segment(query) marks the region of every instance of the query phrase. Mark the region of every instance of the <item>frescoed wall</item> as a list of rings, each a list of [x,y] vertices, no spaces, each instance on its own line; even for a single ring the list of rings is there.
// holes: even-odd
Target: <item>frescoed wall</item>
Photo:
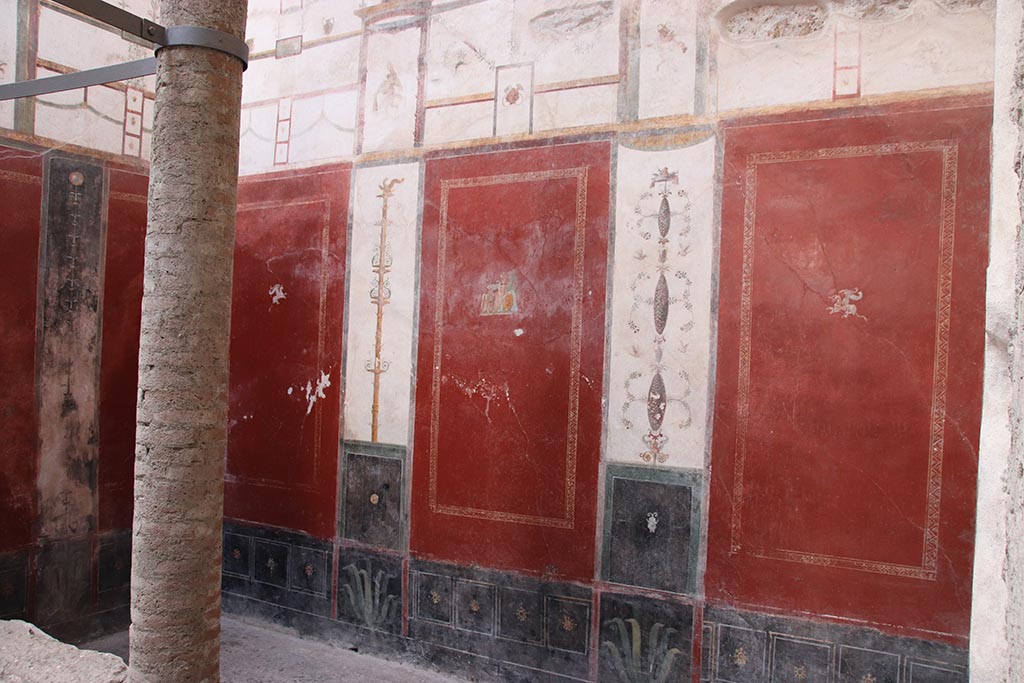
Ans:
[[[430,159],[426,165],[424,227],[416,398],[416,425],[412,499],[411,548],[422,556],[580,579],[592,576],[600,428],[607,232],[608,143],[588,145],[564,145],[519,152]]]
[[[986,255],[988,182],[970,170],[988,167],[988,107],[954,106],[939,112],[897,112],[848,120],[728,127],[723,203],[718,372],[708,577],[708,597],[845,616],[963,639],[969,625],[970,555],[980,395],[980,325]],[[849,576],[850,586],[840,594],[828,588]]]
[[[0,617],[26,616],[55,633],[74,638],[127,617],[134,450],[136,378],[147,177],[143,168],[5,140],[0,147],[0,174],[4,210],[0,226],[5,237],[2,316],[3,340],[0,346],[4,376],[0,413],[6,437],[0,450],[0,513],[5,521],[0,532]]]
[[[241,134],[223,570],[224,606],[316,632],[341,633],[368,649],[415,652],[439,667],[490,679],[539,680],[880,683],[967,680],[987,241],[994,6],[986,0],[933,0],[770,3],[651,0],[251,0]],[[0,478],[0,511],[17,523],[0,533],[1,575],[26,588],[21,614],[47,578],[28,578],[27,558],[51,552],[36,527],[55,516],[38,504],[61,499],[45,458],[31,458],[43,419],[53,447],[80,440],[99,487],[72,486],[75,519],[96,515],[92,555],[62,536],[61,557],[98,558],[99,595],[124,589],[115,571],[129,541],[134,368],[153,83],[146,79],[0,106],[3,134],[21,146],[62,147],[62,153],[0,156],[0,191],[12,242],[9,291],[0,299],[9,379],[0,398],[0,419],[11,423]],[[88,208],[98,231],[76,268],[100,283],[96,309],[78,318],[82,348],[70,368],[36,360],[37,345],[70,353],[35,317],[61,291],[38,273],[40,241],[71,224],[56,202],[66,190],[48,164],[80,163],[103,185]],[[84,22],[46,0],[21,0],[0,23],[0,81],[123,61],[145,50],[91,24],[89,50],[57,40]],[[67,425],[57,380],[95,372],[98,396]],[[99,448],[78,430],[96,427]],[[148,2],[127,7],[152,17]]]
[[[11,550],[31,544],[33,537],[35,474],[37,465],[28,454],[34,453],[37,438],[34,384],[36,297],[42,187],[42,161],[37,157],[24,157],[15,148],[5,147],[0,150],[3,165],[0,174],[6,209],[3,213],[3,230],[7,247],[3,252],[3,269],[6,275],[3,279],[3,321],[7,330],[2,347],[6,380],[2,385],[4,407],[0,415],[7,438],[3,440],[0,494],[0,505],[7,523],[0,544],[3,550]]]
[[[333,530],[336,459],[340,405],[342,300],[350,173],[347,167],[251,180],[240,184],[234,272],[230,362],[231,390],[228,415],[228,453],[225,491],[227,515],[329,537]]]

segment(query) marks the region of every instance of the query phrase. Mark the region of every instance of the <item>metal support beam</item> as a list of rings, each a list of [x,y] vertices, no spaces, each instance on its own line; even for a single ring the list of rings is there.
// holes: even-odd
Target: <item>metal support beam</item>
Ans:
[[[240,60],[244,71],[248,65],[249,49],[245,42],[235,36],[209,28],[189,26],[165,27],[126,11],[101,0],[51,0],[57,3],[111,26],[123,32],[154,44],[157,51],[165,47],[178,46],[190,46],[203,47],[231,55]],[[156,70],[155,57],[132,62],[47,78],[21,81],[0,86],[0,101],[27,97],[86,87],[154,74]]]
[[[0,101],[46,94],[92,86],[155,74],[156,68],[156,59],[151,57],[144,59],[116,65],[50,77],[17,82],[0,86]]]
[[[152,42],[155,31],[150,33],[149,26],[158,26],[147,20],[101,0],[51,0],[57,3],[132,35]]]

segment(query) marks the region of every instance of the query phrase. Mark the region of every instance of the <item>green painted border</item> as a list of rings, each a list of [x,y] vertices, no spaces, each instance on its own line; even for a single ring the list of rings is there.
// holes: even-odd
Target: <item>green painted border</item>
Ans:
[[[398,547],[385,549],[395,551],[401,551],[404,547],[407,535],[409,518],[404,495],[406,472],[407,447],[403,445],[378,443],[356,440],[343,440],[341,444],[338,476],[337,509],[337,532],[340,540],[352,540],[345,537],[345,521],[344,517],[346,488],[348,472],[347,462],[349,454],[357,454],[390,459],[399,461],[401,465],[400,484],[402,507],[400,511],[400,521]]]
[[[631,585],[612,582],[608,577],[608,569],[610,562],[612,523],[614,511],[613,488],[615,479],[624,479],[687,487],[691,489],[690,544],[688,580],[684,594],[698,598],[702,593],[703,577],[698,577],[702,532],[701,524],[703,503],[704,471],[697,469],[668,469],[612,463],[607,463],[605,481],[604,520],[602,536],[602,555],[601,578],[605,581],[619,585]],[[653,590],[665,590],[646,586],[633,586],[639,588]]]

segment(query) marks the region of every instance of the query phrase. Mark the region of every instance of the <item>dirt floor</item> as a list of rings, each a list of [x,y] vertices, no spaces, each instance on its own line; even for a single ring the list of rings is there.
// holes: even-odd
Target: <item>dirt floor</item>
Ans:
[[[389,661],[316,640],[303,638],[285,629],[224,615],[222,623],[221,683],[341,683],[373,681],[377,683],[450,683],[462,680],[401,663]],[[128,632],[124,631],[82,644],[81,647],[116,654],[127,660],[128,648]]]

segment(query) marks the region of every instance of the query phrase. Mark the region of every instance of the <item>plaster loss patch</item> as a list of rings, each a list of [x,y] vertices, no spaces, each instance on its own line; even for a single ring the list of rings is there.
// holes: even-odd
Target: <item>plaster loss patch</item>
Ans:
[[[725,35],[737,41],[756,41],[809,36],[819,33],[825,26],[828,14],[824,7],[816,4],[802,4],[798,5],[761,5],[740,11],[723,20],[722,28]]]

